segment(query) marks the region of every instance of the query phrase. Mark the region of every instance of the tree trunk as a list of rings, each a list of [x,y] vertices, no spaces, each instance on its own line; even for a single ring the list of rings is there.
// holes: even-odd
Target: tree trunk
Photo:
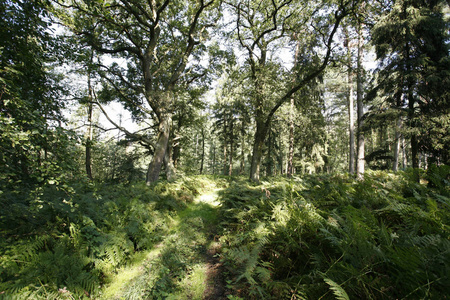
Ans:
[[[244,123],[242,123],[241,134],[241,139],[242,137],[241,144],[241,157],[240,166],[240,170],[239,172],[241,176],[245,171],[245,151],[244,153],[245,145],[245,130]]]
[[[396,172],[398,171],[399,159],[400,150],[401,146],[401,133],[402,121],[400,115],[396,122],[395,133],[394,153],[393,167],[393,171]]]
[[[227,149],[227,145],[226,141],[224,141],[223,150],[223,160],[224,158],[223,165],[223,175],[227,175],[228,169],[228,162]]]
[[[365,169],[365,141],[363,131],[363,121],[364,109],[363,104],[362,75],[362,71],[363,41],[361,23],[358,26],[358,38],[357,61],[357,107],[358,129],[358,144],[357,175],[358,179],[362,179]]]
[[[215,171],[216,159],[216,148],[214,143],[213,146],[213,155],[212,170],[212,174],[215,175]]]
[[[259,182],[260,178],[260,168],[262,155],[262,151],[266,134],[266,129],[264,125],[264,124],[257,123],[257,129],[255,133],[255,136],[253,148],[251,168],[250,176],[250,180],[254,182]]]
[[[164,159],[168,144],[170,131],[171,115],[167,115],[160,119],[159,127],[159,131],[153,158],[150,164],[149,164],[146,181],[147,185],[158,180]]]
[[[287,177],[292,177],[293,173],[293,167],[294,147],[294,126],[295,128],[294,119],[294,107],[295,109],[294,102],[294,98],[291,98],[290,102],[289,121],[290,122],[289,129],[289,147],[288,162]]]
[[[228,175],[230,176],[232,175],[233,157],[234,152],[233,141],[233,121],[231,121],[230,124],[230,149],[229,158]]]
[[[284,163],[283,159],[284,155],[283,148],[283,142],[281,138],[279,140],[279,148],[280,150],[278,160],[280,168],[280,175],[283,175],[285,172],[284,167]]]
[[[289,127],[289,148],[287,172],[287,177],[291,178],[294,172],[293,166],[294,150],[294,129],[295,125],[294,120],[294,116],[295,102],[293,97],[291,97],[290,101],[289,122],[290,122]],[[298,62],[299,55],[300,49],[300,41],[297,41],[295,49],[294,62],[295,66],[297,66]],[[297,35],[295,34],[293,38],[297,40]]]
[[[92,105],[93,97],[93,92],[91,82],[91,70],[89,66],[88,69],[88,79],[87,77],[88,83],[88,97],[89,101],[88,108],[88,130],[86,139],[85,156],[85,161],[86,173],[89,179],[91,180],[93,179],[92,172],[92,160],[91,156],[92,140],[92,125],[93,103]],[[93,61],[93,52],[91,52],[91,64]]]
[[[347,75],[348,93],[348,103],[349,125],[349,173],[354,175],[355,169],[355,149],[354,147],[355,143],[354,120],[354,114],[353,81],[353,71],[351,57],[351,49],[349,41],[347,41],[348,53],[349,53],[348,58],[348,71]]]
[[[86,173],[89,179],[93,181],[92,170],[92,160],[91,156],[92,140],[92,120],[93,106],[92,102],[88,104],[88,129],[86,141],[85,154],[85,161]]]
[[[202,148],[201,161],[200,170],[200,174],[203,174],[204,161],[205,153],[205,137],[204,130],[203,126],[201,130],[202,144]]]
[[[173,162],[173,149],[172,144],[173,146],[173,140],[169,139],[169,140],[166,151],[164,157],[164,164],[166,175],[167,180],[170,181],[174,181],[176,178],[176,169]]]
[[[266,176],[273,176],[273,172],[272,155],[272,146],[273,142],[272,137],[273,136],[272,131],[269,131],[268,142],[267,161]]]
[[[405,169],[406,169],[407,165],[407,161],[406,148],[405,140],[402,134],[401,137],[402,153],[402,168]]]

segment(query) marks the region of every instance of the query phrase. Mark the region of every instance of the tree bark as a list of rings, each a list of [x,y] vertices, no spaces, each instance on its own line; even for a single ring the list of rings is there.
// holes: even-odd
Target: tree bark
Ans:
[[[87,113],[88,121],[88,125],[86,141],[85,154],[85,161],[86,173],[89,179],[93,181],[92,170],[92,159],[91,155],[92,141],[92,128],[93,100],[93,92],[91,82],[91,70],[89,66],[88,69],[88,79],[87,77],[88,83],[88,97],[89,101],[88,106],[88,115]],[[91,64],[93,60],[93,52],[91,52]]]
[[[230,120],[230,137],[229,135],[230,143],[230,149],[229,158],[228,175],[230,176],[232,175],[233,157],[234,151],[233,134],[234,129],[233,126],[233,120]]]
[[[254,182],[259,182],[260,178],[260,168],[262,155],[262,151],[266,134],[267,128],[263,125],[258,125],[255,133],[255,137],[253,147],[252,159],[250,176],[250,180]]]
[[[176,178],[176,170],[174,166],[173,161],[171,157],[171,151],[169,146],[164,156],[164,164],[166,173],[166,177],[168,181],[174,181]]]
[[[203,126],[201,130],[202,144],[202,148],[201,161],[200,170],[200,174],[203,174],[204,161],[205,153],[205,135]]]
[[[91,155],[92,143],[92,123],[93,105],[91,101],[88,105],[88,128],[86,141],[85,154],[85,161],[86,173],[89,179],[93,181],[92,168],[92,159]]]
[[[212,170],[213,175],[215,175],[215,171],[216,159],[216,147],[214,143],[213,146],[213,155]]]
[[[228,171],[228,162],[227,149],[227,145],[226,141],[224,141],[223,150],[223,155],[224,159],[223,164],[223,175],[227,175]]]
[[[245,145],[245,132],[244,122],[242,122],[241,133],[241,155],[240,160],[241,158],[240,165],[240,169],[239,174],[241,175],[244,173],[245,169],[245,151],[244,153]]]
[[[349,128],[349,173],[354,175],[355,169],[355,143],[354,120],[354,100],[353,96],[354,92],[353,87],[353,77],[352,58],[350,40],[347,30],[345,30],[345,44],[347,48],[347,63],[348,67],[347,74],[348,96],[347,94],[348,102],[348,106]]]
[[[159,123],[159,131],[157,141],[155,145],[155,149],[153,158],[148,168],[146,180],[147,185],[158,180],[161,169],[163,163],[169,140],[170,131],[171,115],[167,114],[162,117]]]
[[[294,115],[294,107],[295,109],[294,102],[294,98],[291,98],[290,102],[289,121],[290,122],[289,127],[289,147],[288,162],[287,177],[292,177],[293,173],[293,167],[294,147],[294,128],[295,126],[293,113]]]
[[[273,176],[273,172],[272,155],[272,148],[273,142],[272,137],[273,135],[271,131],[269,131],[268,135],[268,139],[267,156],[267,161],[266,176]]]
[[[401,134],[402,120],[400,116],[399,116],[396,122],[395,133],[394,153],[393,168],[392,168],[394,172],[397,172],[398,170],[399,161],[399,157],[401,145]]]
[[[362,71],[363,41],[361,24],[358,24],[358,38],[357,61],[357,107],[358,129],[358,149],[357,170],[357,177],[362,180],[365,170],[365,140],[363,132],[363,118],[364,112],[363,101],[362,78]]]

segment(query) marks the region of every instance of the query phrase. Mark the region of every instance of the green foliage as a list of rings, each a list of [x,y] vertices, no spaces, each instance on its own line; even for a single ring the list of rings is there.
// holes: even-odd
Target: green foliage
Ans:
[[[423,179],[428,181],[428,185],[416,183],[408,173],[392,174],[379,171],[369,171],[361,182],[345,176],[317,176],[289,181],[277,179],[259,186],[251,186],[241,183],[232,185],[222,193],[223,235],[221,239],[223,243],[222,259],[229,273],[230,283],[235,295],[250,299],[280,299],[296,297],[300,299],[334,298],[341,299],[389,299],[412,298],[441,298],[448,288],[449,247],[448,166],[432,167]]]
[[[40,1],[3,1],[0,5],[0,167],[2,171],[0,175],[0,184],[12,187],[23,184],[41,184],[45,181],[60,180],[64,169],[64,173],[73,175],[74,171],[73,156],[73,150],[76,139],[72,132],[61,127],[62,117],[61,110],[64,106],[59,99],[62,95],[63,90],[60,85],[61,79],[54,69],[54,57],[47,53],[57,53],[56,41],[49,33],[49,17],[44,4]]]
[[[209,188],[207,178],[192,178],[171,183],[159,182],[149,188],[143,184],[132,184],[98,185],[83,182],[63,187],[59,185],[48,185],[32,190],[26,191],[5,190],[1,195],[2,215],[0,219],[0,296],[8,298],[59,299],[79,299],[87,297],[96,297],[102,285],[121,268],[140,252],[151,249],[162,240],[162,236],[166,234],[173,215],[187,204],[201,191]],[[173,269],[180,267],[171,255],[169,248],[166,256],[160,258]],[[191,226],[194,231],[196,226]],[[185,251],[189,251],[187,245]]]

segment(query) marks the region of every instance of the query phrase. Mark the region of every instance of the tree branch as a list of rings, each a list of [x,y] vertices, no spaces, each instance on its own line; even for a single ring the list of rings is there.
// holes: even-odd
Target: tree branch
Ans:
[[[327,65],[330,60],[332,52],[332,47],[333,39],[342,20],[347,14],[345,7],[342,7],[335,11],[335,21],[331,32],[326,43],[327,52],[323,60],[321,65],[315,70],[311,72],[304,78],[292,88],[282,97],[276,103],[269,113],[266,120],[265,125],[267,127],[269,126],[272,118],[275,113],[279,108],[284,103],[292,97],[292,95],[302,88],[308,83],[315,78],[321,73],[323,72]]]

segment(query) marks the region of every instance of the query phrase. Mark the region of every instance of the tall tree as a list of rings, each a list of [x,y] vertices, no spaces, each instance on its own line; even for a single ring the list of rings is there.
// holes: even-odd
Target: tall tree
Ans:
[[[349,167],[348,169],[350,174],[354,174],[355,170],[355,139],[354,116],[354,90],[353,77],[354,69],[353,71],[352,52],[352,45],[349,34],[348,29],[344,27],[344,45],[347,50],[346,65],[347,63],[347,78],[348,94],[347,98],[349,126]]]
[[[152,119],[158,127],[157,139],[154,145],[154,154],[147,171],[147,184],[158,179],[168,146],[171,129],[175,94],[181,89],[185,88],[205,75],[206,70],[199,62],[205,49],[204,42],[208,36],[208,28],[212,27],[220,15],[217,9],[218,1],[213,0],[183,1],[158,1],[154,0],[146,1],[124,0],[102,1],[74,0],[66,2],[54,0],[61,9],[58,15],[72,31],[81,37],[81,41],[99,53],[123,59],[127,65],[125,69],[116,64],[104,64],[99,66],[100,73],[109,86],[116,92],[117,98],[136,115],[146,119]],[[133,134],[136,138],[148,144],[154,144],[144,136]],[[132,136],[125,128],[119,128]]]
[[[419,168],[419,150],[424,151],[438,159],[448,161],[448,151],[442,151],[448,143],[443,137],[449,133],[448,126],[444,125],[445,119],[449,120],[448,97],[447,87],[450,81],[449,69],[450,65],[449,50],[448,20],[445,20],[443,9],[449,5],[444,1],[430,1],[396,0],[390,2],[385,12],[373,29],[372,34],[378,58],[380,62],[378,84],[375,89],[392,107],[406,111],[407,119],[405,123],[410,139],[412,168]],[[430,134],[437,128],[441,133],[433,140]],[[434,141],[437,147],[432,146]]]
[[[259,181],[259,177],[263,145],[269,131],[271,121],[277,110],[297,92],[322,73],[328,64],[332,56],[333,42],[334,37],[343,18],[349,13],[356,2],[332,1],[313,4],[300,1],[289,0],[275,1],[236,1],[227,1],[235,17],[236,30],[238,43],[245,52],[253,84],[254,93],[252,103],[256,125],[256,130],[254,138],[250,177],[251,181]],[[316,56],[305,64],[295,64],[296,68],[287,73],[292,77],[286,78],[285,82],[295,83],[273,90],[273,85],[266,84],[271,72],[279,78],[285,75],[272,71],[278,67],[272,58],[277,47],[291,35],[294,31],[298,33],[298,39],[305,41],[304,50],[314,53],[314,49],[320,46],[324,48],[324,55]],[[333,11],[328,18],[323,16],[325,11]],[[272,88],[269,96],[268,85]],[[297,27],[300,23],[305,25]]]
[[[357,139],[357,166],[356,173],[358,178],[362,178],[365,171],[365,140],[363,128],[364,124],[364,119],[363,88],[363,67],[362,63],[363,57],[363,36],[362,25],[360,21],[358,21],[357,30],[357,40],[358,38],[357,47],[357,111],[357,122],[358,126]]]

